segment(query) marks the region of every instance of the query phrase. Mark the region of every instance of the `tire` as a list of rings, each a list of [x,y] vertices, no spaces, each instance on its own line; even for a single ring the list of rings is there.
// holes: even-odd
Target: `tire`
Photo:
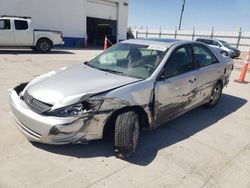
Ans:
[[[216,106],[218,103],[221,97],[222,93],[223,86],[221,82],[217,82],[213,88],[212,93],[209,99],[209,102],[204,105],[204,106],[208,108],[212,108]]]
[[[29,47],[34,51],[36,51],[36,47],[32,46],[33,47]]]
[[[137,144],[139,137],[140,128],[139,125],[139,117],[137,113],[133,111],[129,111],[121,113],[117,116],[115,124],[115,156],[118,158],[124,159],[129,157],[130,156],[135,152]]]
[[[50,52],[50,51],[52,47],[52,42],[48,39],[41,39],[37,42],[36,46],[36,50],[42,53],[46,53]]]

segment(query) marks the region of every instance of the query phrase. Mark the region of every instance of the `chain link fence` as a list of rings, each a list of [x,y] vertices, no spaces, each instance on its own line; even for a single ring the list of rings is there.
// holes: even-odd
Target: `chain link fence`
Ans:
[[[227,41],[228,43],[242,51],[246,51],[250,50],[250,32],[246,32],[241,29],[238,31],[215,31],[213,27],[210,31],[204,31],[196,30],[194,27],[193,30],[185,30],[169,29],[160,29],[162,28],[157,29],[139,28],[141,29],[135,28],[131,28],[132,31],[136,39],[137,38],[173,38],[185,40],[194,40],[197,38],[214,38]]]

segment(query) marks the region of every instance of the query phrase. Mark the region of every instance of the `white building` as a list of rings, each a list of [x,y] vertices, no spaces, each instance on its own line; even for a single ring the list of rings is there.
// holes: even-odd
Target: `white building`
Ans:
[[[113,41],[117,41],[126,39],[128,16],[128,0],[0,0],[0,15],[6,15],[27,16],[32,18],[33,27],[37,29],[46,29],[63,31],[64,36],[65,46],[72,47],[84,45],[84,39],[87,34],[88,37],[88,43],[99,44],[103,43],[104,36],[108,34],[109,39]]]

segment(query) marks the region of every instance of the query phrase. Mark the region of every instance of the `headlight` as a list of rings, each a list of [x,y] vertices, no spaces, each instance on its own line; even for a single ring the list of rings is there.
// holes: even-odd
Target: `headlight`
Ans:
[[[99,109],[103,102],[102,100],[91,100],[92,99],[72,105],[65,107],[54,110],[47,113],[47,115],[59,117],[74,117],[81,116],[84,112],[89,111],[95,112],[96,111]]]

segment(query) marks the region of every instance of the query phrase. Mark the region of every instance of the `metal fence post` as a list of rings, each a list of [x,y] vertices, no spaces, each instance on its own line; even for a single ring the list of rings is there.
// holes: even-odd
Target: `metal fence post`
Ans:
[[[193,28],[192,41],[194,40],[195,32],[195,27],[193,27]]]
[[[214,27],[212,27],[211,34],[211,40],[213,38],[214,34]]]
[[[161,37],[161,28],[160,26],[159,37],[160,39]]]
[[[148,27],[146,27],[146,38],[148,38]]]
[[[240,26],[239,34],[236,46],[238,48],[239,47],[242,34],[242,28]]]
[[[175,29],[175,33],[174,37],[176,40],[177,36],[177,26]]]
[[[138,37],[138,30],[136,30],[136,40]]]

